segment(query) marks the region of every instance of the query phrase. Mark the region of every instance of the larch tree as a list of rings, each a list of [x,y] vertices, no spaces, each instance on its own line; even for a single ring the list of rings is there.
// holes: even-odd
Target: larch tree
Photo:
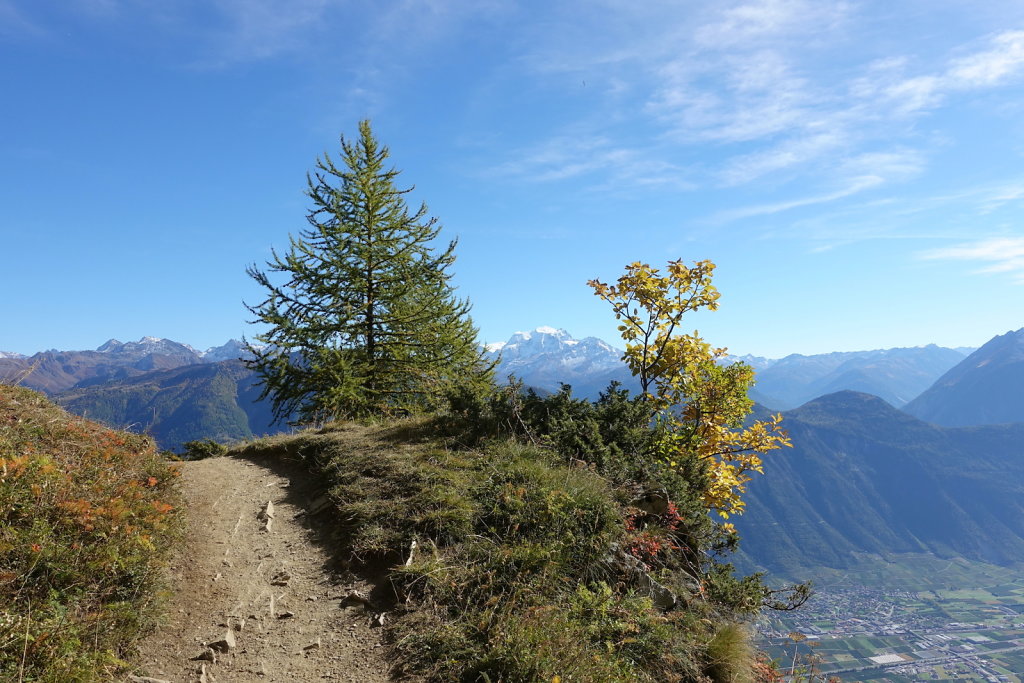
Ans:
[[[264,271],[254,265],[246,270],[267,292],[262,303],[246,307],[265,328],[247,348],[253,357],[245,362],[259,375],[263,398],[271,398],[275,417],[301,423],[379,413],[397,413],[432,407],[452,384],[487,385],[491,380],[491,366],[483,358],[466,300],[457,298],[451,281],[456,239],[439,249],[433,247],[441,227],[424,204],[411,213],[404,197],[410,190],[396,187],[399,171],[387,165],[389,150],[374,138],[369,121],[360,122],[358,140],[341,139],[341,152],[338,164],[326,153],[307,177],[311,209],[307,217],[308,226],[296,236],[289,235],[290,248],[283,256],[274,251]]]

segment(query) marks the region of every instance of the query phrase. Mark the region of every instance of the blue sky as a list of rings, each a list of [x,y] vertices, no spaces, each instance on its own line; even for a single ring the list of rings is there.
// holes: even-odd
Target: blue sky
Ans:
[[[927,344],[975,346],[1024,322],[1024,2],[904,0],[898,3],[815,0],[510,2],[259,0],[0,0],[0,292],[0,349],[28,353],[47,348],[94,348],[109,338],[167,337],[204,348],[251,331],[242,303],[261,296],[244,271],[305,225],[304,173],[368,117],[413,192],[460,242],[456,267],[460,294],[470,297],[483,341],[502,341],[515,331],[548,324],[615,342],[614,319],[584,284],[592,276],[611,281],[628,261],[714,260],[722,308],[691,320],[709,340],[736,352],[770,356]]]

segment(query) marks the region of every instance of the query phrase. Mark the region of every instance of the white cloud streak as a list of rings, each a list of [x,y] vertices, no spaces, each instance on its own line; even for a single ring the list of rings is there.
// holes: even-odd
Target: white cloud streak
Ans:
[[[19,9],[12,0],[0,0],[0,38],[15,38],[36,37],[45,35],[46,31],[40,26],[27,17],[23,11]]]
[[[658,160],[676,166],[703,166],[703,185],[731,187],[762,181],[777,185],[807,177],[824,190],[816,196],[843,198],[849,194],[826,187],[849,186],[854,175],[845,169],[851,160],[877,154],[904,154],[914,143],[919,147],[912,174],[864,169],[860,175],[877,175],[888,183],[909,179],[924,169],[927,149],[934,144],[915,126],[916,122],[941,107],[975,92],[1013,85],[1024,73],[1024,31],[1007,30],[944,49],[925,63],[913,53],[920,45],[906,40],[907,53],[879,57],[859,44],[871,11],[869,4],[819,0],[742,0],[697,6],[683,15],[674,6],[655,3],[633,11],[621,3],[608,3],[606,23],[634,27],[642,16],[641,38],[632,42],[613,32],[610,44],[593,51],[593,26],[585,21],[589,41],[574,40],[572,31],[555,34],[555,23],[528,61],[540,72],[598,73],[629,85],[630,94],[643,100],[642,113],[661,130]],[[588,129],[594,134],[617,137],[595,116]],[[598,159],[585,158],[562,168],[603,168]],[[567,177],[535,167],[534,179],[555,181]],[[682,161],[695,149],[714,158],[697,164]],[[635,146],[628,151],[638,157],[652,153]],[[842,69],[834,67],[837,53],[843,56]],[[861,63],[847,55],[865,54]],[[545,144],[565,137],[564,131]]]
[[[969,262],[979,262],[985,265],[974,272],[981,274],[1007,274],[1014,283],[1024,285],[1024,237],[995,237],[972,242],[963,243],[950,247],[934,249],[920,253],[918,257],[928,260],[947,260]]]
[[[282,2],[275,0],[215,0],[214,4],[227,23],[218,37],[215,61],[226,63],[256,61],[301,49],[304,43],[308,44],[309,34],[320,26],[325,13],[332,4],[332,0],[289,0]]]
[[[745,207],[720,213],[713,217],[711,221],[722,223],[753,217],[775,214],[807,206],[832,202],[844,198],[854,195],[881,184],[885,180],[878,176],[865,176],[853,179],[849,186],[828,194],[801,198],[782,202]]]

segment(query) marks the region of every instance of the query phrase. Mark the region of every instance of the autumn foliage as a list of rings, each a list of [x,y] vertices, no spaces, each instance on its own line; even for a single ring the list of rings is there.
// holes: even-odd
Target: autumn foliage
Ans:
[[[669,262],[664,272],[645,263],[631,263],[614,285],[595,280],[589,282],[596,295],[610,303],[627,347],[623,358],[639,382],[659,428],[658,454],[669,467],[681,467],[686,459],[698,459],[708,468],[709,482],[702,495],[706,507],[726,519],[744,509],[742,496],[751,473],[763,473],[761,454],[791,444],[781,426],[781,415],[744,426],[743,422],[753,406],[747,394],[754,381],[754,370],[744,363],[725,363],[726,349],[713,347],[702,339],[697,332],[683,332],[680,327],[685,314],[702,309],[717,310],[719,294],[711,282],[715,265],[706,259],[688,267],[680,260]]]
[[[159,562],[178,524],[174,480],[177,472],[158,456],[149,437],[115,431],[63,412],[38,393],[0,384],[0,679],[57,681],[88,680],[115,673],[124,665],[120,658],[147,619]]]

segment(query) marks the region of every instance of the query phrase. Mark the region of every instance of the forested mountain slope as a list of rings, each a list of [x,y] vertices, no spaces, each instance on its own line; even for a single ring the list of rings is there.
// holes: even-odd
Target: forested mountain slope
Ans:
[[[925,552],[1003,564],[1024,563],[1024,424],[954,429],[933,426],[895,409],[878,397],[854,392],[841,392],[825,396],[783,415],[794,447],[768,457],[764,474],[750,483],[748,510],[737,521],[745,552],[760,565],[775,571],[798,572],[801,567],[850,567],[865,554],[882,557],[898,553]]]
[[[269,403],[256,401],[260,391],[255,385],[256,376],[237,360],[184,366],[93,386],[75,388],[55,395],[55,399],[72,412],[113,425],[150,433],[164,449],[177,449],[186,441],[208,438],[223,442],[235,441],[280,430],[282,426],[272,427],[273,419]]]

